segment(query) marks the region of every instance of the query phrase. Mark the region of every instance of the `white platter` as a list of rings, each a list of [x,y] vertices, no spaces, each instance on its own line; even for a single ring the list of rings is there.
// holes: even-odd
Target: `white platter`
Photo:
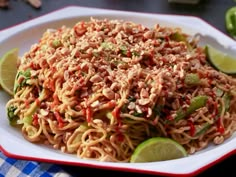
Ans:
[[[213,145],[202,151],[181,159],[160,162],[146,163],[139,163],[135,164],[127,163],[100,162],[88,160],[83,160],[78,158],[73,155],[69,155],[44,146],[37,145],[29,143],[24,139],[19,131],[9,126],[6,114],[5,105],[9,98],[6,93],[0,90],[0,150],[6,155],[13,158],[63,164],[79,166],[94,167],[104,169],[117,170],[151,174],[185,176],[191,176],[199,173],[223,159],[236,152],[236,134],[230,138],[221,145],[215,146]],[[151,27],[155,24],[158,23],[165,26],[177,27],[181,27],[183,31],[191,35],[197,33],[208,34],[213,36],[224,44],[231,46],[236,45],[235,41],[225,35],[199,18],[186,16],[151,14],[128,12],[89,8],[70,6],[43,16],[4,30],[0,32],[0,56],[10,49],[16,47],[20,48],[20,55],[29,50],[31,45],[38,41],[44,31],[49,28],[55,28],[60,27],[63,25],[71,26],[81,19],[89,19],[89,17],[130,20]]]

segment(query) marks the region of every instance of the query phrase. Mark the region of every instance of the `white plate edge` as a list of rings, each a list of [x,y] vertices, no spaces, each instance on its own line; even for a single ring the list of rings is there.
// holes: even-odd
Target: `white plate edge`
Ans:
[[[10,28],[6,30],[2,31],[0,31],[0,42],[2,41],[13,34],[19,32],[17,31],[22,30],[37,24],[40,19],[40,22],[46,22],[52,20],[60,19],[66,12],[70,12],[69,16],[66,17],[71,17],[79,15],[81,15],[82,10],[83,11],[83,15],[90,14],[88,10],[88,9],[92,9],[94,10],[93,8],[75,7],[68,7],[63,9],[38,18]],[[204,26],[205,24],[204,25],[205,22],[200,20],[200,19],[193,17],[188,19],[190,20],[186,20],[186,17],[176,16],[174,17],[178,18],[183,23],[193,23],[193,20],[197,20],[200,24],[200,25]],[[110,12],[117,13],[124,13],[121,11],[107,10],[95,9],[96,10],[92,13],[99,14],[97,13],[103,14],[107,13],[108,15]],[[201,167],[202,167],[202,164],[198,165],[200,166],[195,165],[195,166],[188,170],[183,172],[181,169],[179,173],[191,173],[191,172],[196,170]],[[152,14],[147,14],[145,13],[140,15],[145,15],[162,16],[162,18],[169,17],[169,15]],[[227,152],[222,153],[224,151],[219,151],[223,154],[219,155],[213,159],[210,161],[204,163],[207,163],[212,162],[212,160],[216,160]],[[176,172],[164,171],[160,169],[158,172],[168,173],[172,173],[176,174]],[[115,167],[118,165],[116,164],[105,163],[105,165],[109,164],[112,168],[112,166]],[[214,28],[208,30],[213,34],[216,33]],[[150,170],[153,171],[153,165],[155,164],[151,165],[149,164],[147,167],[150,167]],[[133,12],[123,12],[126,14],[133,14]],[[227,39],[226,41],[230,43],[233,42]],[[144,170],[148,170],[147,169],[146,166]],[[95,165],[97,165],[97,162],[95,162]],[[142,166],[144,165],[140,165],[140,169]],[[0,138],[1,136],[3,134],[0,134]],[[227,149],[223,149],[221,150],[225,150]],[[232,144],[233,142],[229,143]],[[173,16],[175,15],[170,15]],[[225,37],[223,34],[222,35]]]

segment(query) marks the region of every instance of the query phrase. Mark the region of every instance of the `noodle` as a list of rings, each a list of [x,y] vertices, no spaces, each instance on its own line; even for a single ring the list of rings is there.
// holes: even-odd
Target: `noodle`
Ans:
[[[56,30],[47,30],[37,44],[33,45],[29,51],[25,53],[21,59],[15,83],[14,97],[6,105],[9,118],[22,127],[22,134],[30,142],[47,144],[66,153],[71,153],[85,159],[95,159],[101,161],[128,162],[135,148],[146,139],[157,136],[169,137],[182,144],[190,155],[206,147],[211,143],[220,144],[234,133],[236,129],[235,95],[236,80],[232,77],[217,71],[209,65],[203,48],[197,46],[197,41],[193,42],[188,40],[189,36],[183,33],[180,29],[164,27],[156,24],[152,29],[130,22],[114,20],[100,20],[91,18],[88,22],[81,21],[71,28],[64,26]]]

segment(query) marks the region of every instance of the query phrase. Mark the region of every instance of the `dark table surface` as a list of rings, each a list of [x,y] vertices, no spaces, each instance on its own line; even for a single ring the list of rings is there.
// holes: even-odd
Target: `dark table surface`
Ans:
[[[40,9],[36,9],[25,3],[24,0],[10,0],[10,7],[7,9],[0,9],[0,30],[4,29],[50,12],[67,6],[74,5],[88,7],[92,7],[109,9],[130,11],[167,14],[187,15],[196,16],[201,18],[221,31],[226,34],[227,34],[225,26],[225,13],[227,9],[233,6],[236,6],[236,0],[201,0],[197,5],[181,4],[168,3],[168,0],[83,0],[42,0],[42,6]],[[199,177],[208,176],[220,176],[235,177],[236,175],[235,162],[236,164],[236,155],[232,155],[219,162],[198,174]],[[74,176],[79,176],[83,175],[90,176],[95,174],[99,176],[130,176],[136,177],[149,176],[149,175],[133,173],[129,172],[113,171],[98,169],[94,169],[82,167],[62,166],[63,168]]]

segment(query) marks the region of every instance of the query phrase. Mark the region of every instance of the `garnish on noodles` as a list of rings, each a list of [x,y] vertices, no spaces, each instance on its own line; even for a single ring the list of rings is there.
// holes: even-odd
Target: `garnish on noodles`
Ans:
[[[190,36],[186,34],[179,28],[166,27],[156,24],[152,29],[139,24],[127,21],[105,19],[101,20],[92,18],[88,21],[80,21],[71,28],[64,26],[58,29],[50,29],[45,32],[39,42],[33,45],[29,51],[22,56],[15,82],[14,97],[7,104],[8,116],[10,121],[17,125],[21,126],[22,133],[25,139],[31,142],[47,144],[66,153],[72,153],[83,159],[93,159],[101,161],[124,162],[129,162],[131,155],[140,143],[152,137],[168,137],[179,143],[187,150],[188,154],[192,154],[206,147],[211,143],[220,144],[232,135],[236,129],[236,81],[233,77],[217,71],[208,63],[204,48],[198,46],[198,40],[190,40]]]

